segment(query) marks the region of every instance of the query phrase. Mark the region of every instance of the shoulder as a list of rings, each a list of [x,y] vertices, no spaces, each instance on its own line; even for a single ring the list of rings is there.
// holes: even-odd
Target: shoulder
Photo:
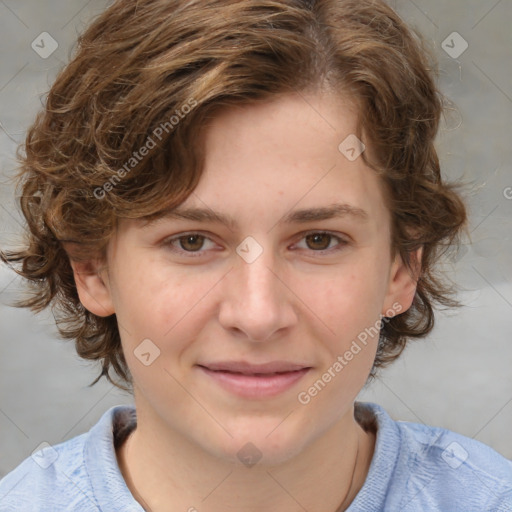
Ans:
[[[478,441],[446,429],[407,422],[397,422],[403,437],[403,452],[408,465],[424,481],[428,479],[426,494],[444,496],[445,500],[456,501],[460,505],[461,499],[466,502],[467,511],[472,507],[475,511],[479,505],[484,510],[497,510],[499,503],[508,503],[507,510],[512,510],[512,463],[490,447]]]
[[[376,404],[366,403],[361,406],[374,416],[377,427],[377,441],[373,463],[386,458],[386,464],[376,465],[379,472],[371,475],[375,478],[383,478],[386,483],[385,498],[387,507],[405,511],[426,510],[446,510],[457,511],[488,510],[499,511],[512,510],[512,462],[485,444],[447,429],[409,422],[393,420],[384,409]]]
[[[87,432],[62,443],[52,446],[46,443],[40,446],[39,450],[28,457],[18,466],[0,481],[0,512],[34,511],[41,512],[60,510],[67,510],[79,512],[98,512],[104,504],[105,496],[110,500],[117,498],[132,505],[131,497],[118,470],[114,446],[118,430],[125,427],[121,420],[135,414],[134,408],[126,406],[115,406],[105,412],[97,423]],[[117,496],[108,495],[112,488]]]
[[[29,456],[18,466],[0,481],[0,512],[20,510],[26,511],[39,510],[50,510],[68,503],[72,503],[76,510],[93,511],[97,512],[98,508],[91,490],[83,461],[83,450],[86,434],[82,434],[63,443],[52,446],[46,443],[36,452]]]

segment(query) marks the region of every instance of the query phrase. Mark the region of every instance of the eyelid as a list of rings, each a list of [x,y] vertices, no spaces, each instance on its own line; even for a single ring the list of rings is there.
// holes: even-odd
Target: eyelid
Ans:
[[[327,230],[317,229],[300,232],[295,238],[294,245],[309,235],[314,234],[323,234],[330,236],[338,241],[338,247],[316,251],[309,249],[305,249],[307,252],[321,255],[326,253],[333,254],[343,249],[342,248],[350,243],[348,236],[341,236],[341,234],[335,233]],[[161,245],[172,247],[171,243],[177,241],[190,235],[199,235],[212,242],[215,241],[205,232],[196,230],[181,233],[165,238]],[[198,251],[186,251],[182,249],[171,248],[171,251],[180,255],[185,255],[185,257],[201,257],[206,251],[202,249]]]

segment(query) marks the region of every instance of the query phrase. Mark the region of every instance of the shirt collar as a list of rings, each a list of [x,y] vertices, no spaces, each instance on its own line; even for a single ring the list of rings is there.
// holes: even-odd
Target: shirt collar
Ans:
[[[90,430],[84,445],[84,462],[95,496],[100,505],[101,510],[112,512],[144,512],[143,508],[133,497],[123,477],[118,465],[114,443],[114,429],[126,423],[135,416],[135,407],[131,406],[120,405],[112,407],[104,413],[100,419]]]
[[[356,418],[363,428],[367,423],[374,423],[376,427],[376,442],[374,452],[369,470],[364,483],[362,487],[348,508],[346,512],[356,512],[362,510],[383,510],[393,474],[400,455],[401,433],[397,424],[379,404],[368,402],[355,402]]]
[[[144,512],[143,508],[133,497],[123,477],[118,465],[114,443],[114,433],[119,434],[125,427],[129,431],[136,418],[135,406],[120,405],[109,408],[90,430],[84,445],[84,457],[86,469],[96,498],[103,510],[115,512]],[[346,512],[355,512],[359,510],[382,510],[391,481],[400,453],[401,437],[400,428],[380,405],[368,402],[355,402],[355,417],[364,429],[375,427],[376,431],[376,443],[372,460],[365,482]]]

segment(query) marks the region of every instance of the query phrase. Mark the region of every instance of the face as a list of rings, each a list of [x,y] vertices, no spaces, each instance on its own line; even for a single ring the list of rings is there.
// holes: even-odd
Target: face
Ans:
[[[271,102],[227,110],[213,121],[207,132],[205,171],[197,188],[179,208],[199,208],[231,218],[232,225],[209,219],[196,220],[167,216],[147,225],[142,221],[122,219],[108,250],[107,269],[76,282],[84,306],[101,316],[116,312],[124,353],[134,380],[135,398],[139,416],[215,456],[236,462],[238,449],[251,441],[271,464],[287,460],[351,417],[354,399],[367,380],[376,352],[380,316],[403,312],[410,306],[416,287],[399,259],[392,259],[390,248],[390,218],[379,177],[348,149],[339,150],[340,143],[355,132],[355,111],[349,103],[328,94],[284,95]],[[256,365],[281,361],[276,371],[290,370],[279,376],[242,375],[215,370],[214,364],[240,362]],[[337,205],[334,214],[317,215]],[[292,372],[285,364],[306,369]]]

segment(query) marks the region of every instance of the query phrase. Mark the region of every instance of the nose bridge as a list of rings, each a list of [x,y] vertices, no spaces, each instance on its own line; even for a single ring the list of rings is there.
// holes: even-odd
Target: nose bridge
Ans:
[[[279,293],[278,286],[280,284],[275,275],[275,257],[272,249],[268,243],[264,246],[252,239],[241,243],[237,249],[240,259],[235,266],[236,280],[240,284],[240,288],[237,293],[241,302],[250,306],[252,311],[256,311],[260,308],[270,307],[275,298],[276,293]],[[241,252],[249,248],[248,252]]]
[[[279,274],[273,249],[268,245],[261,244],[253,239],[241,243],[237,249],[238,257],[226,283],[227,292],[224,296],[220,319],[225,328],[236,328],[244,333],[252,340],[265,340],[275,331],[287,325],[291,321],[290,310],[291,305],[287,303],[285,286],[275,274]]]

